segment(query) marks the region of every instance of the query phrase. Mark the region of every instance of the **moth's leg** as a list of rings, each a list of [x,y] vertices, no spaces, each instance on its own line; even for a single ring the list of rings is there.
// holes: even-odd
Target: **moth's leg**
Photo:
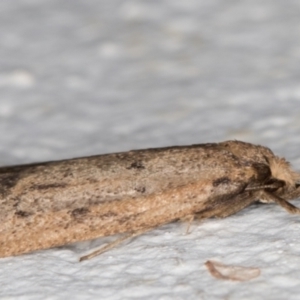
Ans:
[[[188,222],[187,231],[186,229],[186,234],[190,233],[189,232],[190,227],[192,222],[194,221],[195,217],[195,215],[188,215],[184,217],[179,220],[183,222]]]
[[[257,193],[250,192],[246,192],[237,195],[225,200],[221,199],[215,203],[213,207],[205,211],[197,213],[194,218],[201,219],[213,217],[224,218],[234,214],[238,212],[248,206],[254,202],[259,199],[257,195]]]
[[[132,233],[127,234],[123,237],[116,240],[90,253],[84,256],[80,257],[79,261],[82,261],[90,259],[103,253],[109,250],[114,248],[123,242],[129,239],[133,238],[142,234],[152,229],[153,228],[148,228],[143,230],[142,230]]]
[[[297,207],[293,205],[284,199],[276,195],[266,191],[261,191],[261,197],[264,199],[273,201],[278,204],[282,207],[287,211],[292,214],[300,214],[300,208]]]

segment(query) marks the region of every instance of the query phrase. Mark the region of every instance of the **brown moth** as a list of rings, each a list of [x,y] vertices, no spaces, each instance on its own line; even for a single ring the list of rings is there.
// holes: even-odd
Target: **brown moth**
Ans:
[[[85,240],[122,233],[127,233],[129,237],[137,235],[166,223],[178,220],[191,220],[195,218],[224,217],[234,214],[257,200],[264,202],[276,202],[290,213],[300,213],[299,209],[286,201],[300,196],[300,175],[292,170],[285,159],[275,156],[271,150],[262,146],[236,141],[140,150],[65,160],[0,168],[0,195],[1,199],[0,222],[0,257],[11,256]],[[82,258],[91,258],[95,253]]]

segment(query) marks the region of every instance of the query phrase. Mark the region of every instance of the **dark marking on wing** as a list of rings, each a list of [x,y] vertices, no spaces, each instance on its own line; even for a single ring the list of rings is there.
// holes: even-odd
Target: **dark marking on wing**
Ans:
[[[213,181],[213,186],[216,187],[222,184],[229,184],[231,182],[230,178],[229,178],[225,176],[223,177],[221,177]]]
[[[26,211],[19,210],[15,212],[15,215],[22,218],[25,218],[30,216],[34,214],[33,213]]]
[[[132,163],[131,164],[128,168],[127,166],[127,169],[145,169],[145,167],[142,163],[141,161],[137,161]]]
[[[113,217],[115,217],[119,214],[112,212],[108,212],[100,216],[102,220],[103,217],[103,219]]]
[[[74,210],[70,212],[73,218],[74,217],[75,219],[79,218],[83,218],[82,217],[89,213],[89,209],[88,209],[84,207],[75,209]]]
[[[68,185],[64,183],[54,183],[52,184],[38,184],[30,186],[30,190],[44,190],[56,188],[64,188]]]
[[[140,193],[145,193],[146,191],[146,187],[142,186],[143,187],[136,187],[135,190]]]

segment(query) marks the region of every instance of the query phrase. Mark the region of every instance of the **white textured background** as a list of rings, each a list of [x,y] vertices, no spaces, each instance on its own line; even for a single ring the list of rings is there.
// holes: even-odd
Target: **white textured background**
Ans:
[[[288,158],[296,168],[300,170],[300,2],[296,0],[240,0],[171,0],[167,1],[29,0],[1,0],[0,8],[0,165],[4,165],[65,158],[140,148],[219,141],[229,139],[240,139],[269,146],[275,152]],[[47,250],[12,258],[0,259],[0,299],[251,299],[300,299],[300,217],[289,215],[276,205],[254,205],[236,215],[223,220],[211,219],[202,223],[193,223],[190,234],[186,235],[186,225],[181,223],[166,225],[90,261],[78,263],[78,257],[96,244],[87,242],[58,249]],[[262,273],[257,279],[243,283],[219,281],[211,276],[203,265],[210,258],[229,264],[258,267]]]

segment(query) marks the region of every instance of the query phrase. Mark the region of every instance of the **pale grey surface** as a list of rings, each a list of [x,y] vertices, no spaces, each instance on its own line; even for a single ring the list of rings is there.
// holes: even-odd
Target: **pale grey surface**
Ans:
[[[300,2],[295,0],[243,1],[224,0],[198,1],[83,1],[34,0],[20,1],[0,1],[0,165],[57,159],[130,149],[237,139],[263,144],[289,159],[296,169],[300,169],[300,67]],[[13,258],[0,259],[0,299],[254,299],[300,299],[300,217],[289,215],[278,206],[255,205],[234,216],[223,220],[209,220],[200,224],[193,223],[190,234],[186,235],[186,224],[170,224],[135,239],[131,242],[90,261],[78,264],[77,258],[96,243],[82,243],[77,246],[49,250]],[[249,282],[241,283],[220,281],[211,277],[204,265],[209,258],[228,264],[257,267],[261,269],[261,276]]]

